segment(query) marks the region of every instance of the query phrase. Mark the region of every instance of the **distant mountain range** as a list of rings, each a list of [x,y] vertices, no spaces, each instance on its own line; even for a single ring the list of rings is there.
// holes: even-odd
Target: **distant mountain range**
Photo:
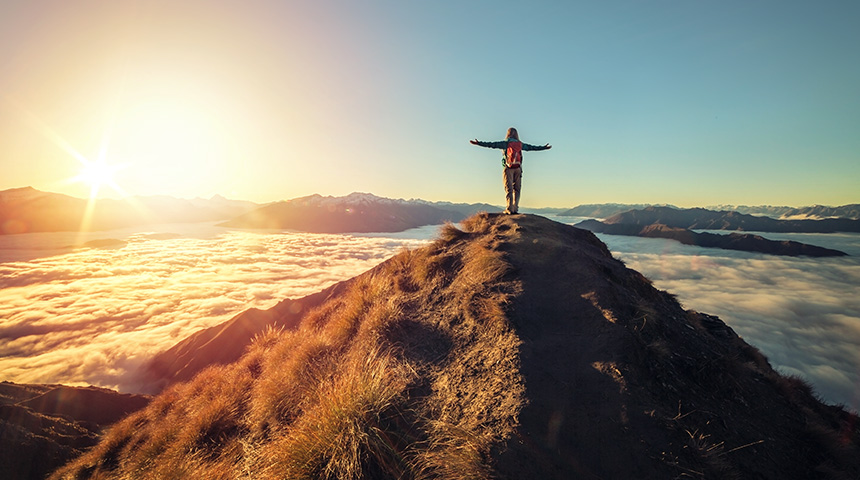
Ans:
[[[700,208],[682,209],[652,206],[647,208],[620,213],[607,218],[603,223],[610,224],[646,225],[660,224],[675,228],[707,230],[731,230],[788,233],[815,233],[860,232],[860,219],[832,218],[817,220],[806,219],[800,220],[780,220],[767,217],[761,217],[730,211],[716,211]]]
[[[832,218],[855,219],[860,219],[860,204],[849,204],[835,207],[817,205],[804,207],[766,206],[719,205],[703,207],[707,210],[718,211],[733,211],[739,213],[758,216],[765,216],[777,219],[808,219],[812,220]],[[573,216],[597,218],[607,218],[617,214],[633,210],[640,210],[652,207],[663,207],[680,210],[681,208],[666,204],[628,204],[607,203],[603,204],[583,204],[557,214],[561,216]]]
[[[802,207],[774,206],[766,206],[721,205],[706,207],[708,209],[722,211],[735,211],[739,213],[782,219],[820,219],[835,218],[860,219],[860,204],[850,204],[836,207],[817,205]]]
[[[441,224],[447,221],[458,222],[467,216],[458,210],[476,208],[471,205],[448,209],[444,209],[423,201],[391,199],[379,197],[366,193],[353,193],[344,197],[337,197],[313,195],[267,205],[219,225],[236,228],[287,229],[318,233],[377,232],[397,232],[425,225]]]
[[[860,220],[849,219],[793,220],[780,220],[726,211],[719,212],[700,208],[688,209],[650,206],[645,208],[615,214],[602,221],[590,219],[577,223],[577,227],[600,233],[619,235],[672,239],[688,245],[763,253],[777,255],[822,257],[827,256],[845,256],[845,252],[792,241],[773,241],[758,235],[735,233],[724,235],[692,231],[697,230],[725,230],[794,233],[860,232]]]
[[[709,248],[715,248],[762,253],[786,256],[805,256],[816,257],[847,256],[845,252],[793,241],[780,241],[770,240],[758,235],[733,233],[726,235],[692,231],[688,229],[671,227],[657,223],[643,226],[638,224],[616,223],[606,223],[591,219],[576,223],[576,227],[585,229],[594,232],[615,235],[635,236],[649,238],[662,238],[675,240],[683,244]]]
[[[218,195],[208,199],[179,199],[167,196],[131,197],[122,200],[110,199],[98,199],[91,204],[88,200],[26,187],[0,191],[0,235],[22,233],[87,230],[96,231],[159,223],[192,223],[224,220],[227,227],[289,229],[312,232],[338,233],[353,232],[394,232],[425,225],[456,221],[481,211],[498,212],[500,207],[482,203],[472,204],[384,198],[365,193],[355,193],[342,197],[313,195],[271,204],[261,204],[245,201],[227,199]],[[88,208],[92,212],[87,226],[83,225]]]
[[[166,196],[131,197],[124,199],[101,199],[93,201],[26,187],[0,191],[0,234],[88,230],[95,231],[158,223],[187,223],[224,221],[223,226],[242,228],[283,229],[325,233],[370,232],[394,232],[425,225],[460,220],[479,212],[497,213],[501,207],[484,203],[433,202],[420,199],[392,199],[358,192],[342,197],[314,195],[268,204],[229,199],[216,195],[208,199],[182,199]],[[608,219],[621,214],[625,216],[618,223],[650,224],[656,222],[639,219],[646,214],[630,212],[651,212],[678,222],[665,225],[680,228],[707,228],[787,232],[858,231],[857,221],[860,217],[860,204],[837,207],[814,206],[801,208],[764,206],[760,207],[737,206],[734,212],[699,209],[682,209],[669,205],[623,204],[608,203],[580,205],[571,209],[557,208],[521,209],[528,213]],[[779,216],[783,222],[751,214]],[[88,223],[83,224],[89,210]]]
[[[624,212],[637,209],[641,209],[654,206],[650,204],[628,204],[607,203],[603,204],[584,204],[558,213],[559,216],[572,216],[598,218],[607,218],[613,215]],[[662,205],[671,208],[678,208],[670,205]]]
[[[474,203],[470,204],[466,203],[455,203],[443,201],[429,201],[421,199],[411,199],[404,202],[409,203],[413,203],[429,205],[443,210],[459,212],[465,216],[470,216],[480,212],[497,213],[501,212],[504,208],[484,203]]]
[[[216,195],[209,199],[196,199],[188,200],[165,196],[131,197],[122,200],[112,199],[97,199],[90,205],[89,200],[59,194],[40,191],[29,187],[0,191],[0,234],[64,231],[78,231],[84,227],[88,230],[108,230],[137,225],[160,223],[190,223],[228,219],[239,215],[259,206],[252,202],[232,200]],[[90,214],[88,225],[83,225],[89,208]]]

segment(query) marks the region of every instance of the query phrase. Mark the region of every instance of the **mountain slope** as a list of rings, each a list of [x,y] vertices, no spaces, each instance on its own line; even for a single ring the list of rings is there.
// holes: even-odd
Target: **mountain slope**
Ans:
[[[94,387],[70,387],[54,385],[22,384],[2,382],[0,386],[0,470],[4,479],[41,480],[57,468],[75,458],[98,442],[102,429],[132,412],[140,409],[148,403],[149,397],[125,394]]]
[[[358,277],[303,316],[295,330],[270,330],[256,338],[238,363],[207,368],[190,382],[169,387],[142,411],[117,424],[94,450],[55,474],[53,478],[151,477],[156,478],[642,478],[856,478],[860,473],[860,438],[853,415],[818,402],[802,382],[776,374],[763,356],[716,317],[684,310],[671,295],[654,289],[648,280],[612,257],[605,245],[589,232],[533,216],[478,215],[442,230],[439,240],[426,247],[402,253]]]
[[[142,382],[145,386],[142,391],[151,392],[159,392],[169,385],[178,382],[191,380],[195,375],[207,367],[212,365],[232,363],[240,359],[253,338],[265,333],[267,329],[295,329],[306,311],[317,306],[331,296],[341,294],[350,282],[346,281],[336,284],[320,292],[296,300],[286,299],[268,310],[250,309],[242,312],[226,322],[197,332],[167,350],[156,355],[145,367]]]

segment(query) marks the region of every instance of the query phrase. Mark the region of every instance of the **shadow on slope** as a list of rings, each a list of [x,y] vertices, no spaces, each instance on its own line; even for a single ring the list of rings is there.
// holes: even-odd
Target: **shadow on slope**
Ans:
[[[302,317],[296,330],[270,329],[259,335],[239,362],[207,368],[190,382],[172,385],[143,410],[118,423],[94,450],[54,474],[54,478],[94,478],[134,476],[185,478],[661,478],[852,478],[860,474],[856,417],[818,402],[804,384],[774,373],[764,357],[716,317],[684,311],[671,295],[654,289],[644,277],[612,258],[606,247],[591,233],[535,216],[483,215],[464,220],[460,230],[449,224],[431,246],[403,252],[357,278]]]
[[[92,387],[74,387],[34,384],[15,384],[3,381],[0,385],[0,471],[5,479],[28,480],[41,480],[57,468],[77,457],[97,443],[104,428],[132,412],[142,408],[150,401],[147,396],[122,394],[110,390]]]

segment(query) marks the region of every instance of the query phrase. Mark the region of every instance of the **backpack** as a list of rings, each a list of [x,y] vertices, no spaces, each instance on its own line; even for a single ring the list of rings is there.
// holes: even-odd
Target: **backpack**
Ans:
[[[522,143],[516,140],[512,140],[507,143],[507,146],[504,158],[505,162],[505,166],[510,168],[515,167],[513,168],[519,167],[522,161]]]

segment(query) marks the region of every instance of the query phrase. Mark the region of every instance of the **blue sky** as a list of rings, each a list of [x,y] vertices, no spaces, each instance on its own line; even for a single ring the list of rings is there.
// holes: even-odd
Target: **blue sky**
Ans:
[[[684,206],[723,204],[843,204],[860,202],[860,3],[852,1],[687,1],[540,2],[254,1],[123,2],[38,0],[0,5],[0,59],[7,73],[0,80],[0,159],[4,172],[0,188],[25,186],[85,196],[90,186],[70,180],[83,165],[70,150],[91,161],[100,155],[116,167],[112,181],[125,194],[168,194],[183,197],[223,195],[265,202],[311,194],[342,195],[361,190],[383,196],[500,204],[503,198],[499,152],[470,146],[468,139],[501,140],[507,127],[516,125],[526,143],[552,143],[552,150],[525,154],[523,201],[524,206],[567,206],[599,202],[668,203]],[[104,187],[101,195],[119,195]]]

